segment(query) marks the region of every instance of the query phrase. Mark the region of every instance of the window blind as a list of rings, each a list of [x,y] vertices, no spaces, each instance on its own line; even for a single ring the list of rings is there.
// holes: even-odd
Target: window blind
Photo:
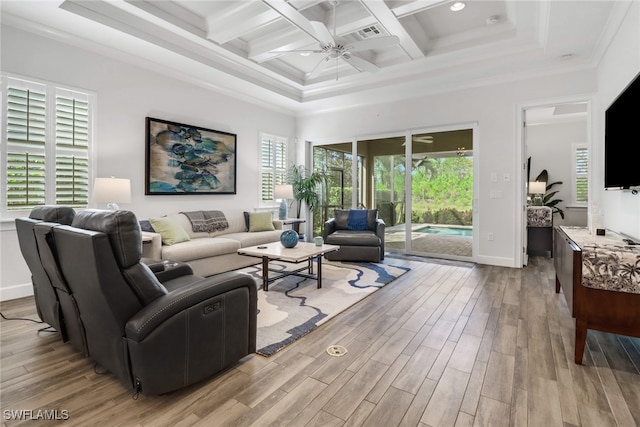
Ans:
[[[56,167],[55,171],[56,193],[56,203],[77,207],[87,206],[89,196],[89,160],[88,156],[89,138],[89,106],[87,102],[73,98],[56,96],[56,125],[55,129],[56,147]]]
[[[588,166],[589,160],[587,147],[576,147],[574,154],[575,156],[575,201],[581,203],[586,203],[588,200]]]
[[[275,186],[286,182],[287,166],[287,138],[279,137],[264,134],[261,138],[261,150],[260,197],[261,203],[266,203],[275,202],[274,192]]]
[[[40,91],[17,87],[8,87],[7,92],[6,110],[7,114],[7,156],[6,160],[7,194],[6,204],[8,209],[28,209],[45,203],[46,164],[45,159],[46,129],[46,95],[44,91]]]
[[[76,207],[88,207],[91,175],[90,167],[91,131],[91,105],[94,99],[91,95],[43,83],[6,76],[3,83],[2,104],[7,119],[4,137],[6,152],[1,164],[1,172],[6,178],[6,195],[2,209],[8,211],[27,210],[39,205],[56,203]]]

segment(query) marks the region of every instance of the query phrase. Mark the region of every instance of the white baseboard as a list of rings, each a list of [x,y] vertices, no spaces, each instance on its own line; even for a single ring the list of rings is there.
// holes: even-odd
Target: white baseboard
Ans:
[[[475,262],[479,264],[483,264],[490,265],[506,267],[518,268],[522,268],[522,266],[516,266],[513,258],[496,257],[486,256],[477,256]]]
[[[6,301],[20,298],[33,295],[33,287],[31,283],[27,283],[23,284],[15,285],[12,286],[0,288],[0,301]]]

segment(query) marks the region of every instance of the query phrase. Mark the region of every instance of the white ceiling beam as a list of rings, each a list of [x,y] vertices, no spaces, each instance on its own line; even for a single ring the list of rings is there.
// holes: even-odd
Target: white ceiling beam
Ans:
[[[377,0],[360,0],[361,3],[369,12],[385,29],[389,34],[398,36],[400,40],[400,45],[411,58],[414,59],[420,58],[425,56],[420,48],[389,8],[384,2]]]
[[[450,0],[419,0],[414,2],[404,3],[396,7],[392,8],[392,11],[397,18],[401,18],[421,12],[440,5],[444,3],[449,3]]]
[[[262,0],[264,4],[265,4],[281,15],[286,20],[293,25],[301,30],[308,35],[320,42],[322,41],[317,36],[309,20],[301,14],[295,9],[283,0]]]
[[[307,9],[316,5],[323,2],[325,0],[290,0],[287,2],[295,8],[295,9],[299,11]]]
[[[273,23],[282,16],[273,10],[267,10],[248,19],[237,20],[231,26],[227,21],[227,25],[216,25],[220,21],[216,18],[214,22],[207,20],[209,30],[207,38],[221,44],[223,44],[240,37],[252,31]]]

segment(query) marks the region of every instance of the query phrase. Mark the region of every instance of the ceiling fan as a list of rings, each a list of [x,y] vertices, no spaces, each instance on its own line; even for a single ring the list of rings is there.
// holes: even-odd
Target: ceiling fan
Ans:
[[[434,141],[434,137],[431,135],[426,135],[422,134],[424,135],[412,135],[412,142],[415,143],[421,143],[432,144]],[[403,141],[402,146],[406,145]]]
[[[353,53],[367,50],[376,49],[397,45],[400,42],[398,36],[382,36],[354,42],[345,42],[338,38],[336,34],[336,7],[339,3],[339,0],[330,0],[333,7],[333,20],[334,26],[332,35],[324,23],[317,21],[309,21],[316,34],[316,38],[320,41],[318,49],[286,50],[277,50],[272,52],[283,53],[293,53],[291,52],[314,54],[323,54],[324,56],[309,74],[309,78],[317,77],[327,66],[332,59],[336,60],[341,59],[360,72],[363,71],[374,72],[379,70],[379,67],[373,63],[353,54]],[[336,67],[336,81],[338,79]]]

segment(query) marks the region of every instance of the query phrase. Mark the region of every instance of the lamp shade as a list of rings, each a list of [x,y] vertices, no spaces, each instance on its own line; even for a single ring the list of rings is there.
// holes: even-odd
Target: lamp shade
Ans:
[[[544,194],[546,191],[546,182],[541,182],[535,181],[533,182],[529,182],[529,194]]]
[[[276,185],[275,188],[275,199],[293,199],[294,197],[293,190],[293,186],[289,184],[284,184],[286,185]]]
[[[110,204],[125,203],[131,203],[131,188],[129,179],[112,178],[95,178],[93,192],[93,200],[98,203],[106,203]],[[117,205],[115,205],[115,206],[117,210]]]

